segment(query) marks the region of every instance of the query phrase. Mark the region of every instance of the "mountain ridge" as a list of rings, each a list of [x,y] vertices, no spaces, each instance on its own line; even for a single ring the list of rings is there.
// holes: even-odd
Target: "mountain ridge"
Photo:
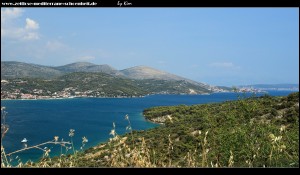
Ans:
[[[53,79],[65,75],[69,73],[81,72],[92,73],[104,73],[116,77],[121,78],[125,78],[131,80],[141,80],[141,82],[144,86],[148,81],[152,80],[159,84],[161,84],[157,82],[161,81],[162,84],[172,84],[175,86],[174,82],[178,81],[177,82],[182,85],[186,83],[193,85],[194,87],[198,87],[206,91],[214,92],[218,92],[223,90],[223,89],[203,83],[192,80],[173,74],[160,70],[147,66],[143,65],[131,67],[126,69],[118,70],[111,66],[106,64],[99,65],[88,62],[76,62],[60,66],[48,66],[36,64],[28,63],[13,61],[1,61],[1,79],[26,78],[34,78]],[[151,89],[155,88],[152,85]],[[193,88],[190,92],[193,93]]]
[[[120,72],[111,66],[106,64],[99,65],[87,62],[76,62],[65,65],[56,67],[52,67],[55,69],[64,72],[68,73],[75,72],[97,72],[106,73],[112,75],[121,75]]]
[[[132,79],[148,79],[171,80],[184,80],[194,84],[200,85],[204,85],[204,83],[200,83],[180,76],[176,75],[144,65],[136,66],[120,70],[118,70],[111,66],[106,64],[99,65],[88,62],[76,62],[60,66],[48,66],[30,63],[19,62],[15,61],[1,61],[1,78],[22,78],[26,77],[45,78],[54,78],[62,75],[67,73],[78,72],[98,72],[105,73],[116,76],[123,76]]]
[[[36,78],[41,77],[45,78],[48,77],[52,77],[61,76],[63,73],[61,71],[51,68],[53,67],[41,65],[37,64],[20,62],[14,61],[1,61],[1,79],[4,78],[16,78],[29,77]]]

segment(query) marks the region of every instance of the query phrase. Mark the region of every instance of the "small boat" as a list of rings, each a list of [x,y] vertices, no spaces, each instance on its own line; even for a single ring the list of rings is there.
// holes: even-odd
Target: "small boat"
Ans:
[[[25,138],[20,142],[25,143],[27,143],[28,140]]]

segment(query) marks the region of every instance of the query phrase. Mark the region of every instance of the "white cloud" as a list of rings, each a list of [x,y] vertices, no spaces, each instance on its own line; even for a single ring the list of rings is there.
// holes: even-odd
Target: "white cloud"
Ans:
[[[39,39],[39,35],[36,33],[32,32],[30,33],[26,33],[23,37],[24,40],[35,40]]]
[[[26,18],[26,25],[25,29],[29,30],[33,29],[31,30],[35,30],[39,28],[39,24],[35,21],[29,18]]]
[[[21,16],[23,12],[23,10],[19,8],[8,8],[4,9],[1,9],[1,23],[5,22],[10,19],[17,18]]]
[[[235,65],[231,62],[215,62],[208,65],[211,67],[217,68],[230,69],[240,69],[240,67]]]
[[[23,28],[22,26],[18,24],[18,18],[20,18],[23,14],[23,10],[18,8],[7,8],[5,9],[1,9],[1,37],[17,40],[35,40],[39,39],[39,32],[38,34],[39,25],[37,22],[29,18],[26,18],[25,23],[26,21],[26,24]]]
[[[1,28],[1,37],[5,38],[16,39],[23,39],[24,35],[24,29],[20,28],[7,28],[3,26],[5,25],[2,25]]]

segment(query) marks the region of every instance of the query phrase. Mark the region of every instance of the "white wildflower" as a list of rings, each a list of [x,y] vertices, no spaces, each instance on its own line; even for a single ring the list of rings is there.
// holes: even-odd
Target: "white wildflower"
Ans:
[[[129,117],[127,113],[125,116],[125,120],[129,120]]]
[[[69,136],[71,137],[75,136],[74,135],[75,130],[74,129],[70,129]]]
[[[116,136],[115,135],[115,129],[112,129],[110,133],[110,135]]]
[[[59,138],[58,136],[55,136],[54,139],[55,142],[57,142]]]
[[[88,140],[85,136],[83,137],[82,138],[82,143],[87,143],[88,141]]]

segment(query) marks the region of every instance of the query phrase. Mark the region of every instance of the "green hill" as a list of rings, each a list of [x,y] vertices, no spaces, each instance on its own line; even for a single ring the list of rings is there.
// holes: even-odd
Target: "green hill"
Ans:
[[[72,73],[84,72],[89,73],[101,73],[110,75],[123,80],[128,79],[125,81],[131,81],[138,86],[143,88],[150,89],[149,93],[177,93],[175,94],[183,93],[194,94],[205,93],[215,91],[223,90],[222,88],[214,87],[204,83],[198,82],[182,77],[159,70],[152,68],[144,66],[138,66],[122,70],[117,70],[110,66],[105,64],[103,65],[98,65],[87,62],[78,62],[56,67],[52,66],[46,66],[34,64],[11,61],[1,61],[1,80],[12,79],[29,78],[34,78],[45,79],[54,81],[64,75]],[[160,87],[167,87],[167,89],[163,89]],[[158,85],[158,87],[154,86]]]
[[[33,78],[18,78],[8,79],[2,82],[1,83],[1,99],[17,99],[30,97],[31,98],[65,98],[73,96],[82,97],[129,97],[144,96],[150,94],[197,94],[208,93],[210,91],[202,87],[184,81],[168,80],[157,80],[153,79],[145,80],[135,80],[103,73],[81,72],[77,72],[73,73],[69,73],[59,77],[51,79]]]
[[[123,75],[119,71],[108,65],[98,65],[86,62],[75,62],[77,63],[68,64],[63,66],[55,67],[54,68],[54,69],[59,70],[66,73],[75,72],[96,72],[105,73],[111,75]]]
[[[1,79],[14,78],[21,78],[25,77],[38,78],[51,78],[63,75],[64,74],[62,71],[54,69],[48,66],[45,66],[34,64],[25,63],[13,61],[1,61]]]
[[[138,148],[148,153],[140,154],[146,159],[142,161],[149,161],[148,164],[140,164],[146,166],[163,167],[167,166],[178,167],[262,167],[299,167],[299,93],[293,93],[286,97],[274,97],[266,96],[258,98],[241,99],[237,101],[233,101],[221,103],[186,106],[156,107],[144,110],[144,114],[147,119],[153,121],[160,118],[159,122],[165,123],[159,127],[145,131],[137,131],[126,135],[128,138],[126,144],[134,150]],[[124,152],[124,159],[120,156],[113,157],[110,149],[106,152],[88,160],[89,163],[85,163],[82,158],[82,166],[133,166],[125,162],[132,160],[125,156],[131,153],[125,150],[125,148],[120,147]],[[90,149],[85,152],[85,157],[88,153],[90,157],[104,150],[96,147]],[[117,164],[112,164],[111,160],[107,162],[104,158],[106,155],[121,161]],[[138,162],[131,162],[135,166],[139,166]],[[94,164],[98,160],[104,160]]]

